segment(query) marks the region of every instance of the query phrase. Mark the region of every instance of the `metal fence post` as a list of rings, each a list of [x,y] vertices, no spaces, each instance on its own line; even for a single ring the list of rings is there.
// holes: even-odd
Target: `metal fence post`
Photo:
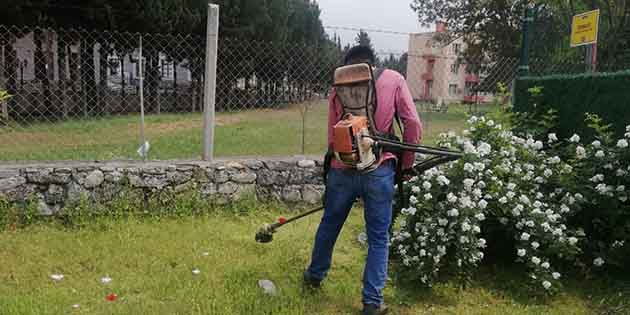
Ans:
[[[146,161],[148,153],[148,149],[146,145],[145,130],[144,104],[143,89],[143,81],[144,71],[143,66],[142,35],[140,35],[139,40],[139,56],[138,60],[139,64],[139,84],[140,112],[140,129],[141,145],[140,149],[142,154],[143,161]]]
[[[208,3],[207,33],[206,40],[206,56],[205,63],[206,63],[204,79],[204,106],[203,145],[203,160],[208,161],[213,159],[214,152],[214,131],[215,123],[216,79],[217,61],[218,39],[219,17],[219,5]]]

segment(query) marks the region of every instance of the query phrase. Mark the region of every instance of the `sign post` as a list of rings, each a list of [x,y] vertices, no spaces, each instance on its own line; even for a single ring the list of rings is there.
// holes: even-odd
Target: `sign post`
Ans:
[[[570,43],[571,47],[587,46],[586,60],[586,64],[590,64],[592,67],[592,71],[595,71],[597,59],[597,50],[598,30],[600,11],[599,9],[591,11],[573,16]]]

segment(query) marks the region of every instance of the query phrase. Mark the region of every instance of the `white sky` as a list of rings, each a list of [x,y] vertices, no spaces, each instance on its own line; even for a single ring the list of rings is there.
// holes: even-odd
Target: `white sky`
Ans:
[[[427,30],[421,29],[416,15],[410,6],[412,0],[318,0],[321,11],[321,18],[324,26],[335,26],[370,29],[380,29],[389,31],[414,33]],[[408,36],[373,32],[368,32],[377,51],[394,52],[402,53],[408,50]],[[357,31],[326,29],[330,36],[335,32],[342,38],[342,46],[349,42],[354,42]]]

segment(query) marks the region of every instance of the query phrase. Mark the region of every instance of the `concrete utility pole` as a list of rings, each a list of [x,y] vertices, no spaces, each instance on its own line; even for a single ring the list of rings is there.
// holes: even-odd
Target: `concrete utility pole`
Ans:
[[[214,139],[215,117],[216,87],[217,58],[218,42],[219,16],[219,6],[214,4],[208,3],[207,33],[206,40],[206,49],[204,87],[204,115],[203,136],[203,161],[209,161],[214,159]]]

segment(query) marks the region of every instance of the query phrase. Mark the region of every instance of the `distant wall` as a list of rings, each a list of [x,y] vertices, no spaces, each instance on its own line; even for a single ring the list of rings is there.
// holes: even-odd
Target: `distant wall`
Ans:
[[[319,203],[323,194],[322,161],[297,158],[285,159],[245,160],[227,160],[208,163],[202,162],[129,162],[86,163],[70,162],[47,164],[19,165],[0,165],[0,197],[13,202],[19,202],[34,198],[41,214],[52,215],[69,203],[85,197],[95,201],[113,200],[122,190],[129,189],[146,192],[169,191],[177,192],[182,191],[197,190],[211,202],[226,203],[244,196],[253,196],[262,201],[272,200],[293,203]]]

